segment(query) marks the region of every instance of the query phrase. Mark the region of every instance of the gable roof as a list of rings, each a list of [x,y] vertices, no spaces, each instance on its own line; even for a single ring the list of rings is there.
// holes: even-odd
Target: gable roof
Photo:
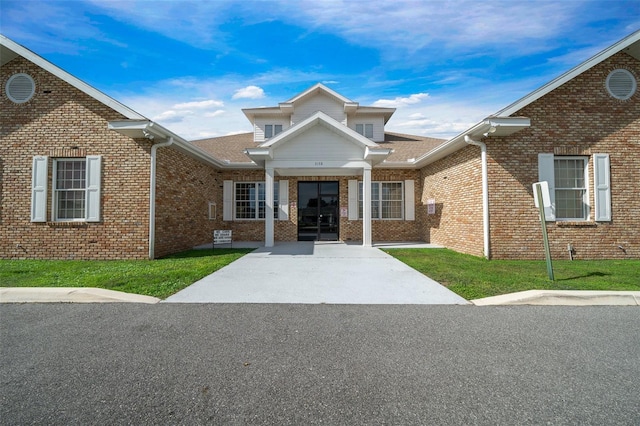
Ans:
[[[590,58],[551,81],[488,117],[444,143],[417,158],[414,164],[417,167],[423,167],[440,159],[466,146],[465,136],[468,136],[473,139],[480,139],[484,137],[499,136],[505,136],[516,132],[523,128],[530,126],[530,120],[525,117],[511,116],[523,108],[537,100],[569,81],[623,50],[640,61],[640,30],[633,33]]]
[[[3,65],[19,56],[24,58],[59,78],[110,108],[120,113],[128,119],[140,120],[147,119],[142,115],[91,86],[51,63],[23,46],[0,34],[0,65]]]
[[[640,29],[600,52],[573,68],[546,84],[530,93],[499,111],[494,114],[494,116],[508,116],[518,111],[557,88],[619,52],[624,50],[631,55],[640,61]]]

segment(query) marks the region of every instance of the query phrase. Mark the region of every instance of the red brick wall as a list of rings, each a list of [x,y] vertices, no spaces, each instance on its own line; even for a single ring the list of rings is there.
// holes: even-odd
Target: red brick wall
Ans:
[[[629,100],[621,101],[610,97],[605,86],[605,80],[612,70],[622,68],[631,71],[640,83],[640,63],[625,53],[619,53],[575,78],[514,114],[531,118],[531,127],[506,138],[488,142],[488,154],[491,159],[489,176],[491,215],[491,241],[493,258],[544,258],[544,253],[538,214],[533,202],[532,184],[538,180],[538,153],[589,155],[588,178],[590,205],[593,207],[593,153],[610,154],[611,170],[612,222],[594,222],[593,208],[588,223],[550,223],[548,229],[553,258],[569,258],[567,243],[575,247],[575,258],[582,259],[640,257],[640,93],[636,92]],[[624,246],[626,253],[619,249],[619,245]]]
[[[212,242],[212,232],[216,227],[216,220],[209,220],[209,202],[216,202],[217,212],[221,216],[221,202],[218,204],[218,195],[222,193],[222,181],[219,177],[219,171],[208,165],[187,155],[173,147],[162,147],[157,150],[156,177],[156,217],[155,240],[155,257],[159,257],[169,254],[189,249],[201,244]]]
[[[475,146],[468,146],[459,151],[425,167],[421,170],[422,190],[421,197],[422,205],[419,210],[420,225],[422,230],[422,239],[435,244],[439,244],[460,252],[481,256],[483,255],[482,187],[480,148]],[[429,199],[435,200],[436,210],[435,214],[427,214],[427,203]]]
[[[2,93],[0,100],[0,207],[0,258],[101,259],[130,258],[146,258],[148,253],[148,228],[149,144],[145,141],[136,141],[107,129],[107,121],[123,119],[121,115],[24,59],[17,58],[1,67],[0,74]],[[49,175],[51,171],[51,157],[73,155],[102,155],[101,205],[101,223],[30,223],[32,159],[34,155],[49,155]],[[29,102],[19,105],[9,101],[5,93],[5,85],[9,77],[18,72],[28,73],[36,81],[36,94]],[[51,176],[49,176],[47,218],[51,217]]]

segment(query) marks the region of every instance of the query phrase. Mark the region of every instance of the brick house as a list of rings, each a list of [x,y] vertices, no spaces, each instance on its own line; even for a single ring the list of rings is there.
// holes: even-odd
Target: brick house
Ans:
[[[636,90],[640,67],[640,35],[639,31],[448,141],[389,132],[384,129],[395,109],[362,106],[319,83],[277,106],[242,110],[254,129],[249,133],[189,142],[101,93],[9,39],[1,37],[2,129],[0,135],[0,240],[0,258],[154,258],[209,242],[214,229],[232,229],[235,240],[263,241],[267,247],[278,241],[315,240],[358,241],[365,245],[386,241],[428,241],[487,258],[543,258],[540,225],[533,201],[532,183],[549,181],[552,204],[548,211],[553,257],[567,256],[568,244],[577,258],[614,258],[640,256],[640,100]]]

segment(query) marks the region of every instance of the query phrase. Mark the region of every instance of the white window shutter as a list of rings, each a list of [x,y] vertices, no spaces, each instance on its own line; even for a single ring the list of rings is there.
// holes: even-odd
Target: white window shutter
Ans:
[[[48,158],[45,156],[34,156],[32,166],[32,188],[31,211],[31,222],[46,222],[47,196],[48,163]]]
[[[404,191],[405,213],[405,220],[410,221],[415,220],[415,207],[414,184],[414,180],[404,180]]]
[[[593,154],[594,164],[594,186],[595,216],[595,221],[611,221],[611,199],[610,176],[610,160],[608,154]]]
[[[358,220],[359,213],[358,208],[358,180],[348,180],[348,220]]]
[[[225,180],[223,183],[223,221],[233,221],[233,209],[234,189],[234,185],[232,180]]]
[[[280,180],[279,183],[279,207],[278,205],[279,210],[278,219],[284,221],[289,220],[289,203],[288,199],[289,195],[289,180]]]
[[[554,166],[554,154],[538,153],[538,159],[539,181],[546,181],[548,182],[551,207],[545,207],[545,217],[547,221],[555,221],[555,189]]]
[[[86,156],[86,222],[96,222],[100,221],[100,209],[101,187],[101,156]]]

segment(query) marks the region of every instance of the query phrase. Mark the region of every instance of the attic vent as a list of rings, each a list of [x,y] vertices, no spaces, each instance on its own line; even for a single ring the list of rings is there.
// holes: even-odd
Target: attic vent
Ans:
[[[628,70],[622,69],[616,69],[609,74],[606,81],[606,87],[610,95],[616,99],[625,100],[630,98],[635,93],[637,86],[635,78]]]
[[[23,73],[19,73],[10,77],[5,86],[7,97],[13,102],[19,104],[29,101],[33,96],[35,92],[35,83],[31,76]]]

